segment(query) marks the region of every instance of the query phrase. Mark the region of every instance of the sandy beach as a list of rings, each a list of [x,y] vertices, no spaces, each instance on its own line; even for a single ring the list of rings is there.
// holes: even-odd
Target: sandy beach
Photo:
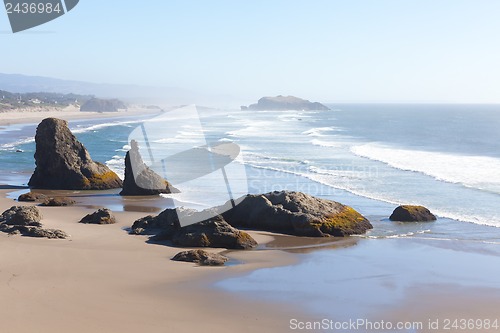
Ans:
[[[66,120],[100,119],[143,115],[152,114],[150,115],[158,114],[160,110],[154,109],[147,109],[135,107],[131,108],[126,111],[114,112],[82,112],[77,108],[73,106],[69,106],[63,109],[47,108],[31,108],[5,112],[0,112],[0,126],[7,126],[16,124],[37,123],[46,118],[54,117]]]
[[[278,306],[246,300],[242,297],[209,288],[212,282],[221,278],[242,274],[253,269],[295,262],[293,255],[278,251],[234,251],[225,254],[245,264],[220,268],[198,267],[194,264],[174,262],[169,259],[182,249],[146,244],[147,237],[128,235],[124,228],[130,227],[134,220],[146,214],[128,212],[116,213],[118,224],[103,226],[78,224],[79,219],[94,210],[79,207],[59,208],[41,207],[44,227],[62,229],[72,236],[67,240],[38,239],[0,234],[0,284],[1,304],[6,318],[0,326],[2,332],[190,332],[205,330],[227,332],[287,331],[289,317],[297,315],[297,309],[283,305]],[[11,199],[5,199],[6,190],[1,190],[0,210],[4,211],[17,203]],[[253,237],[261,243],[271,240],[269,236],[252,233]],[[218,253],[223,250],[209,249]]]
[[[257,232],[249,232],[261,244],[257,250],[243,251],[208,249],[228,256],[234,264],[224,267],[199,267],[193,264],[174,262],[169,259],[182,249],[146,243],[147,236],[130,236],[126,230],[134,221],[148,213],[131,211],[115,212],[118,223],[113,225],[84,225],[77,222],[85,215],[94,211],[95,207],[86,207],[85,198],[75,197],[80,204],[72,207],[41,207],[44,227],[61,229],[72,236],[66,240],[40,239],[0,234],[0,284],[1,304],[6,319],[0,325],[2,332],[190,332],[205,330],[221,332],[293,332],[292,318],[303,324],[323,322],[344,323],[348,320],[363,320],[369,325],[408,323],[424,325],[417,330],[394,330],[400,332],[447,332],[445,320],[467,318],[497,318],[500,305],[500,291],[487,285],[479,286],[461,285],[465,279],[457,275],[457,280],[440,283],[438,276],[447,270],[437,259],[425,263],[430,256],[438,258],[453,247],[429,249],[412,240],[312,239]],[[244,279],[250,273],[273,267],[279,271],[273,271],[269,281],[254,282],[250,276],[250,289],[245,292],[233,292],[213,285],[228,279]],[[338,257],[342,261],[336,270],[313,268],[322,262],[316,255],[317,251]],[[5,196],[16,189],[0,190],[0,212],[20,203]],[[273,300],[266,295],[266,290],[287,281],[284,295]],[[397,249],[408,265],[399,263],[386,253]],[[332,330],[342,332],[357,331],[364,332],[375,331],[360,325],[356,330]],[[293,289],[301,286],[296,280],[309,280],[307,289]],[[462,266],[477,269],[466,255]],[[311,270],[293,270],[311,261]],[[331,284],[331,291],[323,290],[322,278]],[[473,252],[479,258],[490,255]],[[325,295],[314,300],[315,292]],[[491,332],[491,329],[477,329],[473,331]],[[429,326],[438,321],[437,329]],[[303,293],[310,296],[301,299]]]
[[[201,267],[188,263],[173,262],[169,259],[184,249],[148,244],[146,236],[130,236],[124,229],[129,228],[136,219],[158,211],[159,207],[147,208],[148,203],[139,202],[116,213],[118,224],[105,226],[83,225],[77,222],[85,215],[93,212],[99,204],[99,198],[91,196],[82,205],[62,208],[41,207],[44,227],[61,229],[72,236],[67,240],[38,239],[0,234],[0,285],[1,305],[7,318],[0,326],[1,332],[193,332],[207,329],[222,332],[247,331],[288,331],[288,317],[298,314],[296,308],[281,305],[275,306],[261,302],[249,301],[240,296],[214,289],[210,285],[221,278],[243,274],[254,269],[292,263],[296,260],[293,255],[278,251],[227,251],[223,249],[208,249],[214,252],[223,252],[233,260],[243,264],[219,268]],[[158,113],[151,110],[133,109],[127,112],[113,113],[83,113],[77,110],[57,111],[53,110],[10,112],[0,113],[0,126],[25,123],[36,123],[47,117],[55,117],[67,120],[109,118]],[[5,196],[12,191],[18,191],[17,187],[3,186],[4,190],[0,190],[0,212],[20,203]],[[271,236],[252,232],[252,236],[261,244],[273,240]],[[143,204],[146,209],[136,209]]]

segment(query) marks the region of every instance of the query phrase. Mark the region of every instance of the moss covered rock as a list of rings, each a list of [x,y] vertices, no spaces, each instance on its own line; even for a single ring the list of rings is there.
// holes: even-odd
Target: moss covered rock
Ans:
[[[29,186],[33,188],[64,190],[100,190],[118,188],[122,187],[122,182],[120,178],[104,164],[93,161],[85,147],[76,138],[69,129],[66,121],[55,118],[46,118],[38,125],[35,138],[36,144],[35,160],[36,166],[34,173],[29,182]]]
[[[413,222],[423,222],[434,221],[437,219],[435,215],[432,214],[426,207],[413,205],[401,205],[395,209],[390,217],[390,221]]]
[[[225,220],[233,226],[261,230],[273,231],[300,236],[318,237],[333,236],[343,237],[355,234],[362,234],[373,227],[368,220],[352,208],[333,201],[318,198],[299,192],[280,191],[259,195],[249,195],[238,199],[235,207],[222,214]]]

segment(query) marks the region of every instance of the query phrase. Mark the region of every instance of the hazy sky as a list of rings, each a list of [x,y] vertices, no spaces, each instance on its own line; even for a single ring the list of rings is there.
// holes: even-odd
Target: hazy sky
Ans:
[[[291,94],[310,99],[322,101],[500,102],[500,0],[492,0],[256,0],[176,0],[123,1],[113,0],[80,0],[80,4],[65,16],[24,33],[12,34],[5,11],[0,11],[0,72],[45,76],[84,81],[182,87],[209,94],[227,94],[257,99],[263,95]]]

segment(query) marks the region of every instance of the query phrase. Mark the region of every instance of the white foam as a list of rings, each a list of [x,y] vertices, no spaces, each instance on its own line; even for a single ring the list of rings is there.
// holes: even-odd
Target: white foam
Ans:
[[[317,139],[313,139],[312,141],[311,139],[311,143],[316,146],[331,148],[338,148],[342,147],[342,144],[338,142],[326,141]]]
[[[119,126],[124,126],[131,127],[128,125],[135,124],[136,124],[144,122],[144,120],[135,120],[131,121],[118,121],[87,126],[83,127],[84,126],[77,126],[77,128],[71,129],[72,133],[76,133],[76,134],[88,132],[95,131],[105,128]]]
[[[325,169],[312,166],[308,166],[307,171],[303,171],[299,168],[295,168],[290,165],[280,165],[274,162],[272,157],[265,157],[264,161],[258,159],[256,154],[252,154],[255,159],[245,161],[245,164],[254,168],[263,169],[304,177],[312,181],[332,188],[349,192],[355,195],[392,204],[396,206],[403,204],[422,204],[419,202],[414,202],[411,200],[396,200],[381,193],[372,193],[362,186],[361,187],[355,186],[356,182],[349,181],[357,176],[356,170],[330,169]],[[476,212],[472,213],[468,213],[466,209],[461,210],[453,209],[441,209],[428,203],[427,207],[439,217],[453,219],[459,221],[496,227],[500,227],[500,216],[489,213],[485,214]],[[263,162],[273,162],[272,166]]]
[[[351,150],[356,155],[385,163],[391,167],[407,171],[418,172],[432,177],[438,180],[453,183],[461,184],[465,186],[493,192],[500,193],[500,159],[491,157],[481,156],[476,156],[458,155],[447,153],[402,149],[398,149],[373,143],[352,147]]]
[[[123,156],[116,155],[112,157],[112,159],[105,162],[106,166],[118,175],[123,181],[124,178],[125,170],[125,160],[124,156]]]
[[[336,127],[330,126],[332,127],[323,127],[313,128],[309,130],[303,132],[301,133],[312,137],[322,137],[326,136],[325,133],[334,132],[340,132],[344,131],[343,129]]]
[[[18,140],[14,142],[4,144],[0,145],[0,148],[3,150],[15,150],[18,146],[35,142],[35,140],[32,136],[31,138],[25,138]]]

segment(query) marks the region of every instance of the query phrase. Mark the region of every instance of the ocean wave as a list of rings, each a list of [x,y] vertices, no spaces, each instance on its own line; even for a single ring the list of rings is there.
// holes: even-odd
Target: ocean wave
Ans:
[[[131,148],[131,146],[127,144],[125,144],[122,148],[116,149],[115,152],[128,152]]]
[[[111,127],[122,126],[131,127],[130,125],[134,124],[138,124],[144,122],[144,120],[132,120],[128,121],[118,121],[99,124],[89,126],[85,126],[79,125],[75,128],[71,129],[72,133],[77,134],[95,131],[105,128]]]
[[[109,160],[105,162],[106,166],[111,170],[117,174],[122,180],[124,179],[125,171],[125,157],[123,156],[115,155]]]
[[[418,235],[426,234],[431,232],[430,228],[425,230],[421,230],[412,232],[408,232],[399,234],[393,234],[389,233],[384,235],[372,235],[368,234],[360,235],[354,235],[352,236],[360,238],[377,239],[385,239],[406,238],[413,238]]]
[[[311,140],[311,143],[316,146],[331,148],[339,148],[343,146],[340,142],[325,141],[323,140],[313,139],[315,140]]]
[[[30,144],[35,142],[35,139],[32,137],[28,138],[26,138],[20,139],[16,141],[9,143],[7,143],[0,145],[1,150],[5,150],[9,151],[17,149],[17,147],[21,145]]]
[[[326,136],[325,133],[334,132],[340,132],[345,131],[342,129],[337,127],[331,126],[329,127],[319,127],[310,129],[306,131],[302,132],[302,134],[307,135],[313,137],[322,137]]]
[[[225,135],[232,137],[240,138],[257,137],[262,137],[274,133],[276,126],[275,122],[267,121],[244,121],[242,122],[245,127],[239,129],[226,132]]]
[[[371,143],[369,144],[355,146],[351,148],[351,152],[358,156],[381,162],[397,169],[421,173],[441,181],[463,185],[469,187],[496,193],[500,193],[500,159],[491,157],[479,156],[458,155],[447,153],[402,149],[393,148]]]
[[[356,175],[349,171],[337,170],[328,170],[313,166],[309,166],[306,170],[289,166],[280,166],[277,164],[270,166],[263,163],[254,163],[245,161],[245,164],[256,169],[262,169],[289,174],[297,176],[303,177],[319,184],[335,189],[348,192],[354,195],[391,204],[396,206],[403,204],[413,204],[417,205],[423,203],[415,202],[408,200],[398,200],[388,197],[381,193],[373,193],[365,189],[352,187],[352,182],[346,181],[351,179]],[[496,227],[500,227],[500,216],[497,216],[489,214],[467,213],[467,211],[458,211],[450,207],[449,209],[436,207],[430,205],[426,205],[431,211],[441,218],[447,218],[463,222],[471,223]]]

